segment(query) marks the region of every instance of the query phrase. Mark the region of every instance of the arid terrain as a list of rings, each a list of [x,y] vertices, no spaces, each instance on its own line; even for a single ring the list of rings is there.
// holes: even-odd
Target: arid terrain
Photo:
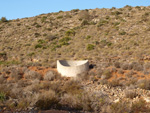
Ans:
[[[56,13],[42,14],[34,17],[11,20],[7,20],[4,16],[0,20],[0,112],[8,111],[9,112],[22,111],[29,112],[34,112],[50,110],[54,112],[60,111],[61,112],[77,112],[81,113],[85,112],[88,113],[92,112],[99,113],[150,113],[150,6],[146,7],[138,6],[134,7],[127,6],[118,9],[114,7],[110,9],[88,9],[84,10],[74,9],[70,11],[60,11]],[[89,60],[90,64],[90,71],[78,75],[76,78],[62,77],[57,71],[56,60]]]

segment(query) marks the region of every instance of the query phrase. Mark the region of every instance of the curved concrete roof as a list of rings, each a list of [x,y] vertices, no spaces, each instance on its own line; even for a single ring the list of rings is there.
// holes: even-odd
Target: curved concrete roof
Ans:
[[[89,70],[89,64],[88,60],[76,60],[78,61],[70,60],[57,60],[57,68],[58,72],[62,74],[62,76],[73,77],[77,76],[76,75]]]

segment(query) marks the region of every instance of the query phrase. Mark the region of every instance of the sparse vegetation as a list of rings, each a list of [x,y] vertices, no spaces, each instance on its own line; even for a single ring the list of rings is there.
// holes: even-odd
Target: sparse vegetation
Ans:
[[[117,8],[113,7],[110,9],[90,9],[80,11],[78,8],[71,11],[60,11],[56,13],[43,14],[31,18],[27,18],[12,20],[7,20],[4,16],[0,20],[0,109],[11,110],[13,112],[17,112],[29,109],[48,110],[52,109],[67,110],[70,112],[87,112],[118,113],[127,112],[131,113],[138,112],[149,112],[148,98],[149,98],[148,94],[150,87],[150,70],[149,41],[150,43],[149,34],[149,14],[150,7],[137,6],[137,7],[126,6],[123,8]],[[56,59],[71,59],[80,60],[85,59],[89,60],[90,66],[90,70],[87,72],[79,74],[76,78],[63,77],[57,72]]]

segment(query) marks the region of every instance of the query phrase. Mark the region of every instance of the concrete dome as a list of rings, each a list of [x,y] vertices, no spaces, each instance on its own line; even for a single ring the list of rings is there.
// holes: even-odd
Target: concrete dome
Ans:
[[[72,77],[76,77],[76,75],[89,70],[89,64],[88,60],[83,60],[79,61],[78,59],[78,61],[70,60],[57,60],[57,69],[59,73],[63,76]]]

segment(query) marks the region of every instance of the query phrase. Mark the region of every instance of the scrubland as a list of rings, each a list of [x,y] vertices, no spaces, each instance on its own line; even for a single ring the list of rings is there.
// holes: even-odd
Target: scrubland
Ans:
[[[92,9],[80,10],[76,9],[64,12],[60,11],[56,13],[42,14],[34,17],[11,20],[7,20],[4,16],[0,20],[0,112],[7,111],[15,112],[16,111],[25,111],[56,110],[60,110],[76,112],[124,113],[150,112],[150,49],[149,51],[150,43],[150,6],[146,7],[138,6],[134,7],[127,6],[117,9],[118,8],[104,9]],[[87,59],[90,63],[90,71],[80,74],[75,78],[63,77],[57,72],[56,65],[56,59],[82,60]]]

